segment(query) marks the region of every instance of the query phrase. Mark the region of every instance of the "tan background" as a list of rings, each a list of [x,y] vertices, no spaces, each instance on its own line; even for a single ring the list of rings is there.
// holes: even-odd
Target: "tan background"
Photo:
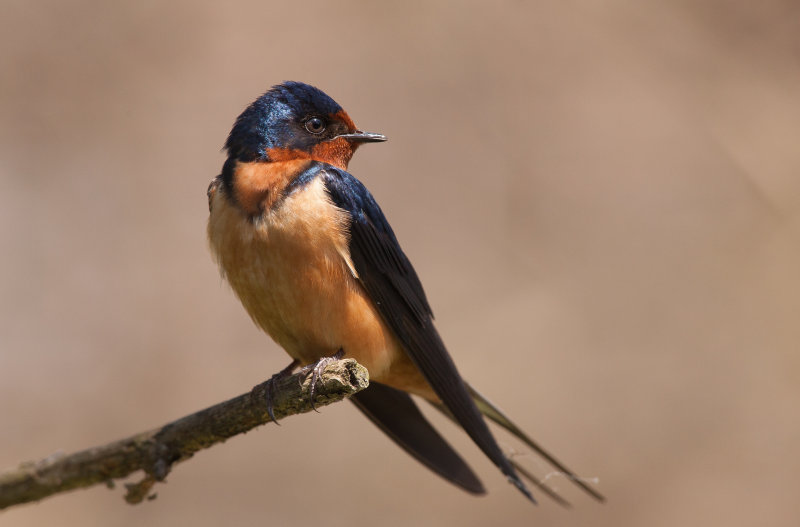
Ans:
[[[290,78],[314,83],[335,97],[364,129],[386,133],[390,142],[361,149],[350,168],[375,193],[427,287],[442,332],[464,374],[577,471],[594,478],[611,501],[599,507],[556,475],[551,479],[577,506],[569,513],[548,502],[531,507],[455,428],[441,425],[486,482],[490,495],[473,498],[439,480],[399,450],[346,403],[262,429],[201,454],[170,475],[157,500],[134,508],[123,504],[121,489],[78,491],[0,513],[1,525],[383,525],[797,526],[800,521],[800,322],[800,67],[800,10],[797,2],[522,2],[471,3],[279,2],[140,2],[126,9],[107,2],[4,2],[0,14],[0,417],[0,468],[60,450],[71,451],[138,432],[244,391],[287,364],[288,358],[254,327],[210,261],[205,239],[206,185],[222,166],[221,146],[237,113],[271,85]],[[533,456],[519,453],[530,468],[542,468]],[[520,447],[502,435],[505,448]]]

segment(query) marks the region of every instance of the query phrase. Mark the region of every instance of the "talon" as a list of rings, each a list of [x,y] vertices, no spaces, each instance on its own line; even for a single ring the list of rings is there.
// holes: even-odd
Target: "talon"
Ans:
[[[344,357],[344,351],[341,347],[336,353],[329,357],[323,357],[314,363],[303,369],[306,371],[311,370],[312,376],[310,390],[310,399],[311,407],[316,413],[317,411],[314,399],[316,394],[316,387],[322,372],[327,366],[333,362],[340,360]]]
[[[274,396],[274,383],[276,379],[277,373],[271,377],[271,378],[265,394],[266,405],[267,407],[267,412],[270,418],[276,425],[280,426],[280,423],[276,419],[274,412],[273,406]]]
[[[274,398],[274,388],[275,382],[291,375],[293,371],[299,363],[299,361],[295,359],[284,369],[272,375],[271,377],[265,393],[265,400],[267,408],[267,412],[270,418],[276,425],[280,426],[280,424],[277,420],[274,414],[273,404]]]

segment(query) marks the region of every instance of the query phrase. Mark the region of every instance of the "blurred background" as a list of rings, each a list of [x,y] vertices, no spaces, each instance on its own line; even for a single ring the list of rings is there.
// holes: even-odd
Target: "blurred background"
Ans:
[[[222,145],[237,113],[272,85],[290,79],[313,83],[335,97],[363,129],[387,134],[389,143],[361,148],[349,168],[374,192],[426,286],[440,329],[464,375],[546,446],[610,497],[606,506],[597,505],[556,474],[547,480],[576,504],[569,512],[544,499],[536,509],[517,493],[458,429],[432,416],[484,480],[490,495],[476,499],[443,482],[396,447],[349,404],[343,403],[232,439],[178,466],[153,501],[132,508],[122,501],[123,490],[99,487],[58,496],[0,513],[2,525],[370,525],[749,525],[796,526],[800,520],[800,354],[800,147],[800,5],[793,1],[557,2],[217,2],[129,3],[2,0],[0,20],[0,467],[96,445],[148,429],[248,390],[287,364],[289,357],[255,328],[211,261],[205,237],[206,187],[223,165]],[[547,474],[546,466],[510,438],[498,432],[501,444],[529,468]]]

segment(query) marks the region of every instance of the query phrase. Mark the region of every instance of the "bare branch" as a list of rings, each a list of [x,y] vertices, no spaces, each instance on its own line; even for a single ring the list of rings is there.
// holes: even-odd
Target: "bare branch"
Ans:
[[[138,483],[127,485],[126,502],[139,503],[148,496],[153,485],[165,478],[175,463],[188,459],[196,452],[270,421],[265,402],[266,393],[272,380],[255,386],[250,392],[195,413],[156,429],[141,433],[116,442],[67,455],[55,454],[39,461],[22,463],[18,468],[0,474],[0,510],[13,505],[38,500],[53,494],[103,483],[113,486],[113,479],[125,477],[138,470],[145,471],[145,478]],[[314,393],[314,405],[318,407],[339,401],[354,394],[368,386],[368,371],[351,358],[333,362],[324,368]],[[311,375],[298,373],[276,381],[273,391],[273,408],[276,419],[313,410],[309,396]]]

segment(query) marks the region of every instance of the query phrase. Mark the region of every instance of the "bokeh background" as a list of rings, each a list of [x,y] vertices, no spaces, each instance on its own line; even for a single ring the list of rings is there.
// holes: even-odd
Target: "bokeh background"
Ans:
[[[350,168],[377,196],[425,284],[442,333],[464,375],[610,498],[600,507],[555,474],[548,480],[577,505],[569,512],[546,500],[535,509],[514,490],[457,429],[433,416],[486,482],[490,495],[476,499],[448,485],[403,453],[346,402],[235,438],[176,468],[154,501],[133,508],[123,503],[121,488],[78,491],[0,513],[1,525],[254,525],[727,525],[797,526],[800,521],[800,320],[800,5],[795,1],[368,2],[78,2],[2,0],[0,32],[0,466],[96,445],[156,426],[249,389],[286,365],[289,358],[255,327],[219,276],[205,244],[206,186],[223,165],[221,146],[237,113],[270,86],[289,78],[316,84],[337,99],[363,128],[388,134],[389,143],[361,148]],[[534,471],[546,467],[502,433],[501,444]]]

